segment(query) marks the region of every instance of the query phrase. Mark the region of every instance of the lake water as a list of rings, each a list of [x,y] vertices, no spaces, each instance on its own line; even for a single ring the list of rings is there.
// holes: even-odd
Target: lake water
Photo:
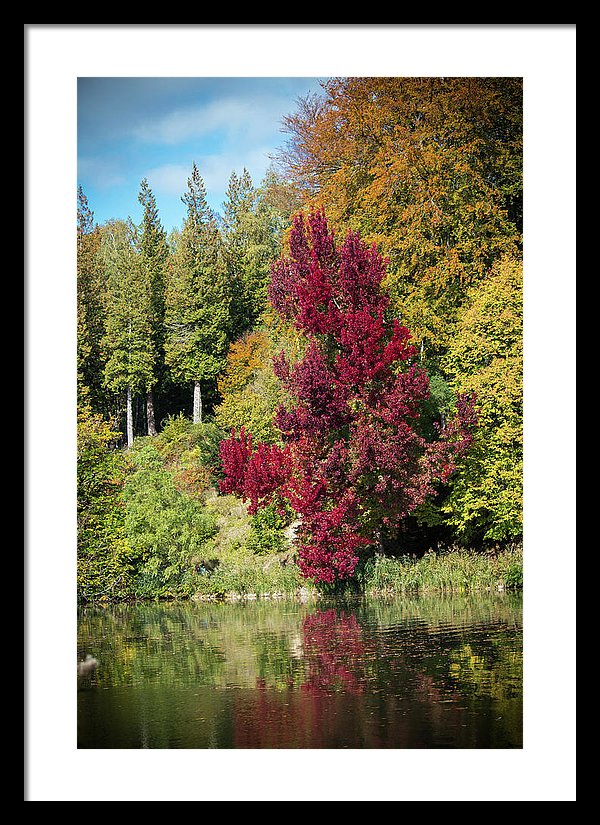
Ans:
[[[91,653],[100,663],[94,673],[78,679],[78,748],[291,749],[478,748],[513,749],[522,747],[522,597],[518,593],[475,595],[297,601],[290,600],[225,603],[160,603],[81,608],[78,619],[78,661]]]

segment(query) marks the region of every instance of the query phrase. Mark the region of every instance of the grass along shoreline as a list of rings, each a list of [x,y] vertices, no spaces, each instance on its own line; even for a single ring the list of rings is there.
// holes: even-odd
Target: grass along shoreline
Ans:
[[[248,556],[225,562],[214,571],[205,575],[200,586],[191,598],[195,600],[241,600],[294,598],[305,599],[349,593],[360,593],[366,596],[418,594],[441,594],[519,590],[523,588],[523,560],[521,547],[515,546],[493,553],[470,551],[456,548],[428,553],[419,559],[413,556],[396,557],[377,556],[366,561],[355,580],[335,589],[316,586],[302,578],[296,565],[289,557],[276,554],[265,556]]]
[[[521,546],[515,546],[492,553],[470,551],[456,548],[435,552],[428,552],[422,558],[406,557],[396,558],[379,556],[367,561],[362,578],[363,588],[366,593],[373,595],[392,593],[431,593],[517,590],[523,588],[523,556]]]

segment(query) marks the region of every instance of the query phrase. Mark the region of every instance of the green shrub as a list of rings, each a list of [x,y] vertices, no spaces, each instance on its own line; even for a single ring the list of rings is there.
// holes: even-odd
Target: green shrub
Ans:
[[[251,529],[246,543],[247,549],[256,554],[275,553],[285,548],[287,544],[284,533],[284,529],[290,521],[291,513],[283,515],[276,502],[270,504],[251,517]]]
[[[133,569],[133,559],[131,549],[126,539],[125,518],[121,495],[126,473],[126,459],[122,451],[114,446],[120,434],[99,415],[93,414],[87,406],[78,409],[77,436],[77,598],[79,602],[119,598],[128,593]]]
[[[196,564],[203,554],[204,544],[216,533],[216,521],[202,503],[177,489],[173,473],[166,469],[160,454],[152,441],[146,441],[131,452],[131,459],[134,469],[126,481],[123,492],[126,510],[125,529],[128,541],[136,558],[137,573],[134,583],[134,591],[137,596],[188,595],[193,592],[198,575]]]
[[[523,589],[523,568],[522,563],[515,562],[509,566],[504,575],[504,583],[507,589]]]
[[[197,466],[202,466],[208,470],[216,477],[220,476],[221,468],[219,453],[219,446],[226,433],[213,422],[195,423],[181,415],[168,418],[160,434],[153,439],[156,448],[168,465],[178,465],[182,468],[191,461]]]

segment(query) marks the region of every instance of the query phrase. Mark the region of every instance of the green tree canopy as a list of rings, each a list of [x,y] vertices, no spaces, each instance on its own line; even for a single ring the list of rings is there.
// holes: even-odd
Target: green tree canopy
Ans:
[[[102,366],[101,341],[104,334],[104,320],[102,272],[99,262],[98,255],[100,244],[100,230],[94,221],[94,217],[82,188],[78,186],[77,201],[77,377],[78,397],[80,402],[88,403],[98,412],[103,411]]]
[[[149,273],[145,262],[135,246],[131,226],[122,221],[111,221],[103,229],[101,252],[106,280],[105,304],[106,332],[103,341],[105,386],[115,394],[127,393],[127,429],[129,446],[133,439],[133,429],[131,405],[132,396],[138,393],[146,393],[153,386],[155,379],[154,372],[156,353],[153,331],[152,297]]]
[[[166,270],[170,252],[165,231],[161,224],[155,198],[149,186],[148,181],[144,178],[141,183],[138,199],[144,209],[139,234],[139,250],[148,274],[150,291],[152,335],[155,353],[155,384],[163,383],[165,377],[164,327],[165,315],[165,286]],[[156,435],[154,388],[149,388],[147,395],[147,409],[148,431],[150,435]]]
[[[255,188],[249,172],[245,168],[240,176],[233,172],[230,177],[224,205],[223,227],[224,254],[227,270],[229,287],[231,292],[231,327],[230,336],[233,341],[254,326],[265,309],[271,264],[277,257],[281,235],[281,216],[265,196],[265,190]]]
[[[205,185],[194,163],[187,191],[182,198],[187,207],[187,215],[182,231],[176,238],[176,246],[170,266],[167,284],[165,321],[166,331],[165,350],[166,362],[175,381],[194,383],[194,421],[201,421],[202,411],[201,383],[215,380],[224,365],[227,350],[230,300],[227,288],[225,270],[217,221],[207,205]]]

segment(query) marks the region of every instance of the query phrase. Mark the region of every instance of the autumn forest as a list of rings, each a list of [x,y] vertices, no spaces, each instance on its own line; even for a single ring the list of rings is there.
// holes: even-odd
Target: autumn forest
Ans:
[[[140,223],[127,217],[97,224],[92,203],[80,186],[77,195],[78,601],[221,596],[232,591],[293,591],[301,587],[359,587],[389,562],[418,564],[435,553],[457,557],[456,565],[490,563],[506,587],[520,585],[519,549],[522,539],[523,312],[522,83],[520,78],[356,78],[329,79],[319,95],[305,97],[284,120],[282,145],[263,181],[233,170],[221,213],[209,208],[202,168],[193,163],[182,199],[186,217],[179,228],[167,233],[148,179],[139,181]]]

